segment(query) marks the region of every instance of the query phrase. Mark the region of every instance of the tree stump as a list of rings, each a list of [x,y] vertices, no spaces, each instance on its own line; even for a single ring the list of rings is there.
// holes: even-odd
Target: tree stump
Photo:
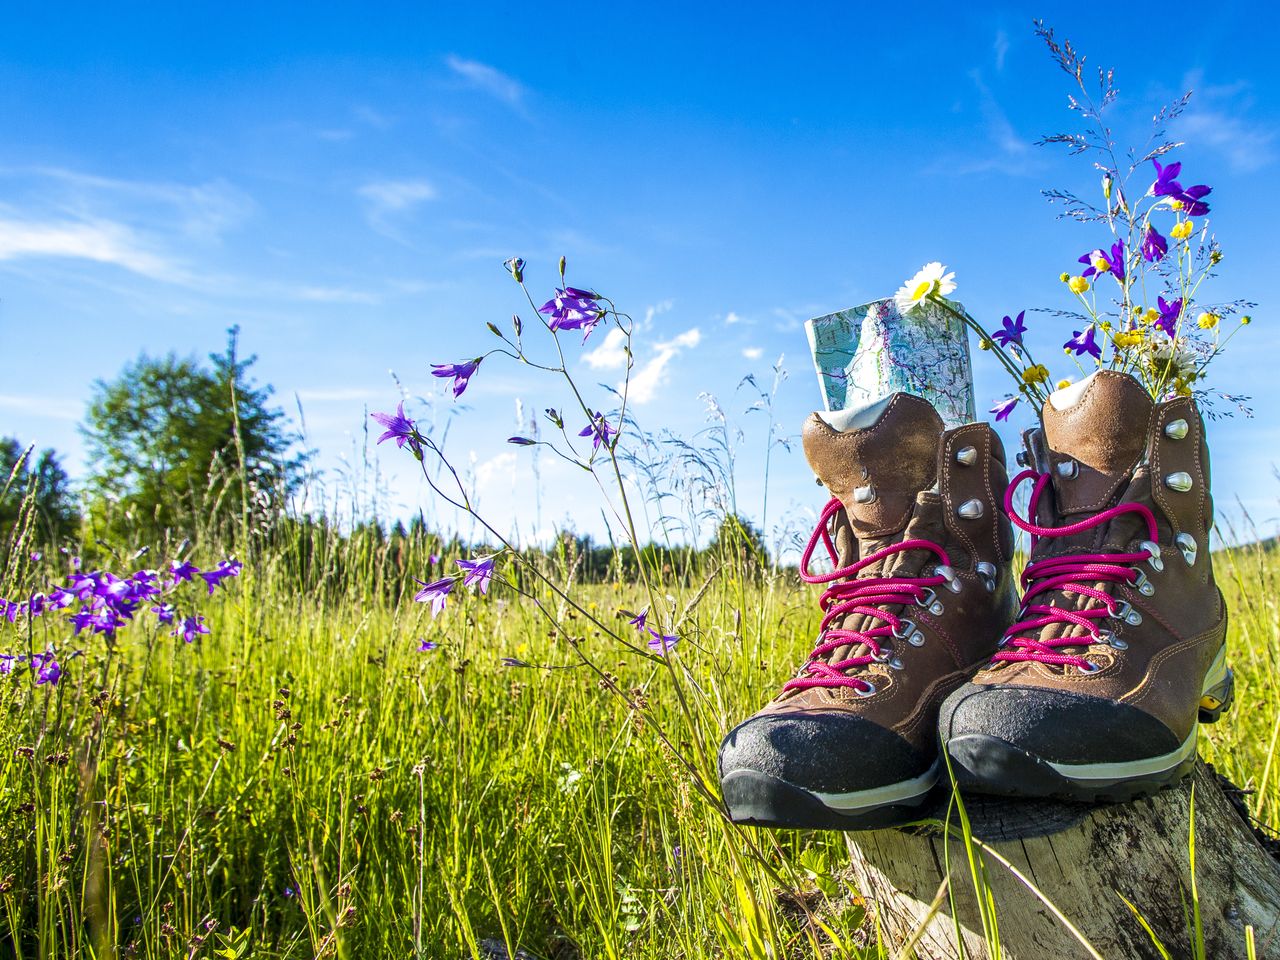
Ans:
[[[1238,790],[1200,762],[1191,776],[1177,787],[1142,800],[1121,804],[1097,805],[974,797],[965,799],[974,837],[1032,882],[1107,960],[1163,956],[1122,897],[1134,905],[1172,958],[1191,957],[1190,799],[1195,789],[1196,873],[1206,957],[1246,958],[1246,926],[1253,926],[1258,958],[1280,958],[1280,865],[1276,841],[1258,835],[1250,824]],[[988,959],[977,901],[957,817],[952,814],[953,840],[944,840],[941,828],[920,827],[846,834],[852,861],[847,880],[865,898],[891,954],[915,935],[914,954],[929,960]],[[993,896],[1003,957],[1009,960],[1063,960],[1092,956],[1079,940],[996,855],[984,853],[987,880]],[[946,874],[949,855],[951,895],[920,930]],[[965,945],[963,955],[957,945],[956,919]],[[945,802],[934,816],[945,818]]]

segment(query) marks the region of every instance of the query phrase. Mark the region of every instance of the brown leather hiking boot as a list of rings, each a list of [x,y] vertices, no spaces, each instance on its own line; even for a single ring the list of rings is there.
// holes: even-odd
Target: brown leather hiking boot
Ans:
[[[995,641],[1010,623],[1017,604],[1009,564],[1013,537],[999,509],[1007,482],[1002,443],[988,425],[975,423],[944,432],[942,421],[929,402],[900,392],[884,400],[840,432],[815,413],[804,425],[804,447],[810,466],[832,494],[801,561],[801,578],[827,586],[821,600],[824,615],[816,646],[807,663],[767,707],[729,732],[719,757],[724,799],[733,820],[765,826],[848,829],[883,826],[914,820],[940,773],[936,726],[939,704],[995,652]],[[809,572],[810,556],[820,543],[836,569],[823,575]]]
[[[1022,577],[1025,593],[1019,621],[1009,629],[993,662],[945,702],[939,726],[960,786],[1001,796],[1049,796],[1086,801],[1130,799],[1179,781],[1195,763],[1197,723],[1215,721],[1232,695],[1232,676],[1225,664],[1226,611],[1213,577],[1208,538],[1213,515],[1203,423],[1190,397],[1154,403],[1135,379],[1122,373],[1103,371],[1053,395],[1042,411],[1043,430],[1027,431],[1029,469],[1015,478],[1005,505],[1017,525],[1033,535],[1030,563]],[[1034,477],[1029,522],[1011,513],[1012,489]]]

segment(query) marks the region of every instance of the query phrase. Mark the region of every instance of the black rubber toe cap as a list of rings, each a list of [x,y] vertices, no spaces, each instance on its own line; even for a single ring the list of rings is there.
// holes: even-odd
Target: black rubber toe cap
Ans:
[[[729,732],[720,748],[720,770],[722,778],[738,770],[748,770],[774,777],[804,789],[824,793],[841,793],[870,789],[916,778],[928,771],[936,759],[936,751],[926,755],[892,731],[848,712],[833,711],[798,714],[767,714],[754,716]]]
[[[1182,741],[1157,718],[1131,705],[1085,694],[1020,685],[984,685],[968,683],[951,694],[941,707],[938,731],[943,742],[968,735],[992,736],[1037,757],[1056,763],[1099,763],[1122,762],[1167,754],[1177,749]]]

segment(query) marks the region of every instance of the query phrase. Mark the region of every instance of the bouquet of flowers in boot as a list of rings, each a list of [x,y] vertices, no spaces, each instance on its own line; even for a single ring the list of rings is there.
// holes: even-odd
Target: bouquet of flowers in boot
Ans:
[[[1044,190],[1047,200],[1065,207],[1060,215],[1091,225],[1094,247],[1083,252],[1059,278],[1074,302],[1071,309],[1045,311],[1066,321],[1063,348],[1081,377],[1103,368],[1133,375],[1156,401],[1175,396],[1193,396],[1210,417],[1214,399],[1224,400],[1246,413],[1245,398],[1204,387],[1205,369],[1251,317],[1245,312],[1255,305],[1246,301],[1212,302],[1200,290],[1224,258],[1221,247],[1209,224],[1211,186],[1192,182],[1172,153],[1182,144],[1165,138],[1165,126],[1182,112],[1192,94],[1186,94],[1156,114],[1146,150],[1119,152],[1104,113],[1116,98],[1113,71],[1099,69],[1095,90],[1085,81],[1084,60],[1068,42],[1058,43],[1051,29],[1037,23],[1037,30],[1058,65],[1076,80],[1081,95],[1069,97],[1069,106],[1087,122],[1085,132],[1050,135],[1040,144],[1063,144],[1074,154],[1092,156],[1101,178],[1096,202],[1062,190]],[[956,315],[978,334],[980,348],[992,352],[1016,381],[1017,390],[990,408],[997,420],[1006,420],[1023,398],[1038,408],[1053,388],[1063,389],[1075,381],[1072,376],[1055,378],[1048,365],[1037,361],[1024,341],[1026,310],[1004,317],[999,329],[986,329],[945,296],[955,289],[954,276],[938,263],[930,263],[897,292],[898,309],[905,312],[928,300]]]

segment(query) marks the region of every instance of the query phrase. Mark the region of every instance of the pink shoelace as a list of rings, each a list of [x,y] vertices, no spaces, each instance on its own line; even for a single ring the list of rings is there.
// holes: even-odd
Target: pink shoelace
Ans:
[[[864,679],[845,675],[846,671],[875,662],[885,662],[882,642],[895,635],[906,621],[882,607],[924,603],[931,588],[949,582],[943,575],[916,578],[904,577],[872,577],[853,579],[859,571],[889,556],[914,549],[926,549],[938,556],[942,565],[949,566],[948,554],[939,546],[929,540],[915,539],[889,545],[854,563],[825,574],[810,574],[809,565],[818,542],[824,543],[833,565],[839,557],[828,529],[829,521],[844,506],[837,497],[826,504],[802,556],[800,577],[809,584],[831,583],[819,601],[824,613],[819,632],[819,642],[799,676],[784,684],[785,691],[817,687],[848,687],[865,696],[874,691],[874,686]],[[856,631],[832,628],[831,624],[849,614],[859,613],[882,622],[882,626]],[[842,646],[864,644],[869,652],[832,663],[821,659]]]
[[[1133,553],[1075,554],[1048,558],[1028,564],[1020,577],[1024,592],[1020,620],[1008,629],[993,660],[1068,665],[1090,672],[1098,668],[1081,655],[1064,654],[1059,648],[1107,642],[1097,626],[1101,620],[1123,616],[1125,607],[1105,591],[1078,581],[1136,584],[1143,575],[1133,565],[1153,558],[1148,551]],[[1074,524],[1058,527],[1043,527],[1016,516],[1012,502],[1016,488],[1026,479],[1035,478],[1028,515],[1035,518],[1040,498],[1052,475],[1029,469],[1018,474],[1007,487],[1003,509],[1015,525],[1032,535],[1032,549],[1041,538],[1069,536],[1100,526],[1125,513],[1137,513],[1146,521],[1149,542],[1157,541],[1158,532],[1155,517],[1149,508],[1139,503],[1121,503]],[[1037,596],[1056,590],[1090,598],[1099,604],[1075,611],[1032,601]],[[1026,631],[1039,631],[1052,624],[1070,624],[1083,628],[1087,634],[1042,640],[1035,637],[1017,636]]]

